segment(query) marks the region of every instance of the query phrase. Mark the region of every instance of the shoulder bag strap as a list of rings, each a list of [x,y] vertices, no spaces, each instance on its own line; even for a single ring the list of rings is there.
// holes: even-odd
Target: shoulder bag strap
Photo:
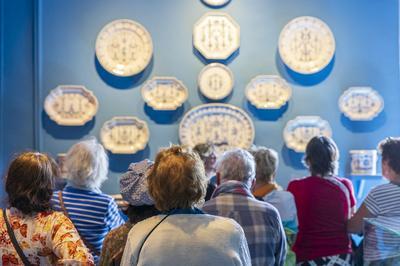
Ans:
[[[25,266],[31,266],[31,263],[30,263],[19,245],[12,228],[11,227],[8,220],[6,212],[6,209],[2,209],[3,214],[3,218],[5,222],[9,236],[14,247],[20,258]]]
[[[93,245],[89,242],[80,234],[80,236],[82,240],[86,246],[87,247],[88,247],[90,251],[94,253],[95,255],[100,256],[100,252],[95,249]],[[67,216],[69,218],[68,212],[65,207],[62,194],[62,193],[61,189],[58,193],[58,195],[60,206],[65,216]],[[79,234],[79,231],[78,232]]]

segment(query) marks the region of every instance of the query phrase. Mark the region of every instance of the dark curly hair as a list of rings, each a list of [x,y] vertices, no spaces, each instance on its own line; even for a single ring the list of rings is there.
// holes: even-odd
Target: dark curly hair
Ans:
[[[322,176],[334,174],[337,167],[337,162],[339,158],[339,151],[336,144],[331,138],[323,136],[316,136],[309,141],[307,145],[304,159],[309,168],[312,175],[320,175]]]
[[[8,195],[8,199],[10,207],[15,207],[23,213],[29,215],[38,212],[47,211],[51,209],[50,200],[52,196],[54,177],[58,172],[58,168],[54,160],[48,155],[36,152],[24,152],[17,156],[10,164],[6,177],[6,183],[5,187]]]
[[[382,157],[382,161],[386,161],[391,169],[398,175],[400,175],[400,138],[399,138],[390,137],[385,139],[379,143],[378,148],[381,153]]]

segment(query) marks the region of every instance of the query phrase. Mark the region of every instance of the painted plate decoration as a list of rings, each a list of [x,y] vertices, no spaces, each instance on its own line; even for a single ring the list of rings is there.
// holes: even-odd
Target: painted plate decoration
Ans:
[[[255,131],[253,123],[250,117],[241,109],[235,106],[229,104],[215,103],[205,104],[193,108],[185,114],[180,124],[179,131],[179,136],[181,144],[193,147],[197,144],[202,143],[211,142],[215,144],[217,152],[222,152],[235,147],[238,147],[246,149],[250,147],[253,143]]]
[[[231,0],[202,0],[206,5],[214,7],[220,7],[225,5]]]
[[[282,29],[279,39],[279,54],[284,63],[293,71],[303,74],[311,74],[319,72],[327,66],[331,61],[335,52],[335,41],[333,33],[325,22],[315,17],[307,16],[302,16],[292,20]]]
[[[96,42],[96,55],[99,62],[105,70],[114,75],[124,77],[131,76],[139,73],[145,69],[151,60],[153,52],[153,46],[150,33],[139,23],[128,19],[119,19],[109,23],[99,32]]]
[[[143,86],[141,90],[142,96],[145,102],[151,107],[155,110],[167,111],[175,110],[181,106],[187,100],[188,96],[188,90],[183,83],[179,80],[173,77],[153,77],[152,79],[147,81]]]
[[[378,92],[374,90],[370,87],[351,87],[342,93],[339,99],[338,103],[340,111],[347,117],[351,120],[358,121],[368,121],[374,119],[383,110],[384,106],[384,101]]]
[[[328,122],[322,119],[318,116],[297,116],[295,119],[288,121],[284,129],[283,133],[283,137],[287,147],[297,152],[305,152],[306,146],[311,138],[322,135],[322,136],[331,137],[332,135],[332,131],[330,126]]]
[[[136,117],[132,116],[118,116],[113,118],[110,120],[105,122],[102,127],[100,133],[100,138],[105,148],[113,153],[118,154],[133,154],[145,148],[149,140],[149,130],[146,122]]]
[[[200,73],[198,79],[198,85],[200,90],[203,95],[209,99],[214,100],[221,100],[228,96],[232,91],[234,84],[234,79],[232,71],[226,66],[222,64],[218,63],[212,63],[205,66]]]
[[[245,93],[247,98],[251,104],[260,109],[278,109],[285,105],[290,98],[292,94],[292,90],[285,80],[278,76],[268,75],[259,75],[252,79],[246,88]]]
[[[98,101],[93,92],[80,85],[59,85],[49,93],[44,102],[44,109],[51,119],[59,125],[66,126],[81,126],[93,119],[97,112],[98,108]]]

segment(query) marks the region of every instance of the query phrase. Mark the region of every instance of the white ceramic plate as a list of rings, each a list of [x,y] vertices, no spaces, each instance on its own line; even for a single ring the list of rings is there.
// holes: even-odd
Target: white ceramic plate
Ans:
[[[199,19],[196,23],[193,30],[193,43],[195,48],[207,59],[218,60],[222,60],[226,59],[238,49],[240,45],[240,27],[232,17],[225,13],[221,12],[208,12]]]
[[[223,99],[229,95],[232,91],[234,84],[234,79],[232,71],[226,66],[222,64],[218,63],[213,63],[205,66],[200,73],[198,77],[198,85],[200,90],[203,95],[209,99],[214,100],[219,100]]]
[[[294,71],[303,74],[312,74],[320,71],[326,67],[331,61],[335,52],[335,41],[334,36],[328,25],[321,20],[315,17],[303,16],[292,20],[282,29],[279,39],[279,54],[285,64]]]
[[[141,90],[142,96],[145,102],[151,107],[155,110],[175,110],[181,106],[185,102],[188,97],[188,90],[181,81],[173,77],[153,77],[152,79],[147,81],[143,86]]]
[[[283,137],[287,147],[292,149],[297,152],[305,152],[306,147],[310,139],[316,136],[321,136],[332,137],[332,131],[330,126],[328,122],[322,119],[318,116],[297,116],[295,119],[288,121],[284,129],[283,133]]]
[[[151,59],[153,51],[153,46],[150,34],[142,25],[134,21],[127,19],[121,19],[119,20],[115,20],[107,24],[99,33],[96,42],[96,55],[103,68],[114,75],[125,77],[137,74],[144,70],[149,63]]]
[[[210,6],[215,7],[219,7],[224,5],[228,3],[231,0],[202,0],[204,3]]]
[[[204,104],[193,108],[185,114],[180,124],[179,131],[179,136],[181,144],[193,147],[197,144],[202,143],[211,142],[215,144],[217,152],[222,152],[235,147],[238,147],[247,149],[252,145],[254,138],[254,126],[250,117],[241,109],[235,106],[229,104],[215,103],[210,104]]]
[[[59,125],[66,126],[81,126],[92,119],[96,115],[98,108],[98,101],[94,94],[83,86],[79,85],[59,85],[49,93],[44,102],[44,109],[51,119]]]
[[[268,75],[259,75],[252,79],[246,88],[245,93],[247,98],[251,104],[260,109],[278,109],[285,105],[290,98],[292,94],[292,90],[286,81],[278,76]]]
[[[145,148],[149,140],[149,130],[146,122],[141,120],[136,117],[132,116],[117,116],[108,121],[106,121],[101,129],[100,136],[101,141],[106,149],[116,154],[133,154]]]
[[[340,111],[351,120],[358,121],[368,121],[373,119],[383,110],[384,106],[384,101],[377,91],[374,90],[370,87],[351,87],[342,93],[339,99],[338,103]]]

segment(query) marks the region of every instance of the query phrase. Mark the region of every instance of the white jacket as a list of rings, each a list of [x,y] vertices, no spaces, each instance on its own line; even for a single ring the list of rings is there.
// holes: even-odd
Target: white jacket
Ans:
[[[152,232],[143,245],[137,264],[136,263],[140,246],[146,236],[157,224],[165,215],[158,215],[145,220],[133,226],[129,233],[122,260],[121,265],[150,265],[154,266],[161,265],[188,265],[192,266],[203,265],[209,266],[234,265],[251,265],[251,259],[245,236],[243,230],[240,225],[231,219],[204,214],[175,214],[168,217]]]

